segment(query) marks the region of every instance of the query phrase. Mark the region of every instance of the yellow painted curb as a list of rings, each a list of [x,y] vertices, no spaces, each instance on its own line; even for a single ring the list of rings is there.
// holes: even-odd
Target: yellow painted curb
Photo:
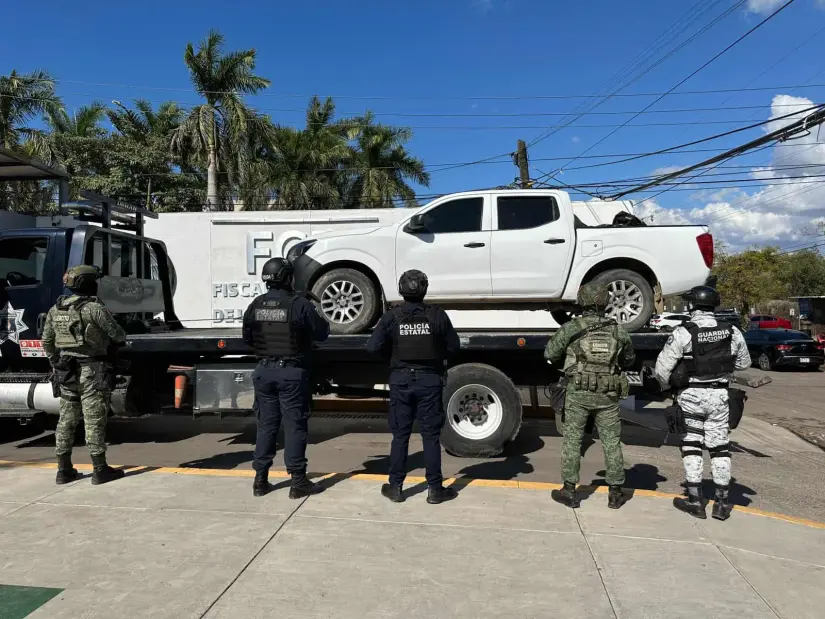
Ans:
[[[128,471],[144,471],[148,473],[158,473],[220,477],[237,477],[250,478],[255,476],[255,470],[239,469],[210,469],[183,467],[155,467],[140,465],[112,465]],[[497,480],[460,477],[444,479],[444,485],[449,485],[548,491],[561,488],[561,483],[508,480]],[[825,523],[745,506],[735,505],[735,511],[825,530]],[[318,479],[329,479],[337,476],[360,481],[386,481],[386,475],[362,473],[327,473],[322,475],[312,474]],[[0,460],[0,468],[18,468],[57,469],[55,462],[33,462]],[[633,495],[655,498],[673,499],[684,495],[652,490],[634,489]],[[578,488],[587,492],[606,493],[609,489],[605,486],[582,486]],[[426,483],[426,478],[417,476],[408,476],[405,481],[410,484]],[[269,475],[276,478],[287,478],[291,475],[285,471],[270,470]],[[74,464],[75,468],[84,471],[92,471],[92,466],[88,464]]]

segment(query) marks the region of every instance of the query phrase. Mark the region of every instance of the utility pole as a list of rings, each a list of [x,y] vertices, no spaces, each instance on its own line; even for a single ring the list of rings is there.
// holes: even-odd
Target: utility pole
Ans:
[[[524,140],[519,139],[517,143],[517,150],[515,154],[514,161],[515,165],[519,167],[519,178],[521,188],[525,189],[531,187],[527,150],[527,146]]]

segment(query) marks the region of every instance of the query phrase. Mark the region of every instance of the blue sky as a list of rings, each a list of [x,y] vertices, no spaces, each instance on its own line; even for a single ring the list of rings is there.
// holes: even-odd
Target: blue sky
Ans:
[[[197,103],[182,59],[185,43],[198,41],[213,27],[225,34],[227,49],[256,47],[259,74],[273,80],[271,89],[249,101],[281,124],[300,124],[310,94],[333,95],[342,114],[373,110],[382,121],[413,127],[415,135],[408,148],[431,166],[432,184],[422,194],[440,193],[510,183],[518,172],[506,157],[491,163],[439,170],[439,164],[469,162],[511,152],[518,137],[531,141],[587,100],[564,96],[596,94],[693,7],[708,11],[655,57],[654,61],[729,9],[731,13],[620,93],[664,93],[783,3],[776,0],[689,0],[664,2],[658,0],[562,2],[555,0],[428,0],[393,2],[370,0],[295,2],[148,1],[140,4],[88,1],[70,5],[55,1],[15,4],[14,20],[20,27],[5,30],[0,45],[0,73],[45,68],[59,80],[59,91],[69,108],[91,102],[142,98]],[[820,0],[796,0],[790,7],[676,91],[688,91],[771,87],[763,91],[669,95],[650,110],[690,110],[645,114],[588,152],[587,156],[647,152],[761,121],[805,103],[795,99],[773,100],[781,94],[822,102],[825,88],[773,88],[805,84],[825,84],[825,4]],[[798,198],[781,205],[756,197],[754,205],[741,202],[765,189],[753,187],[737,192],[671,191],[640,207],[658,223],[701,217],[720,219],[716,228],[737,243],[775,242],[788,246],[806,241],[798,231],[824,214],[812,207],[794,211]],[[574,158],[630,117],[656,99],[652,96],[612,97],[587,114],[530,148],[534,177],[566,167],[608,162],[610,157],[581,159],[568,164],[564,157]],[[582,170],[567,169],[557,177],[567,183],[591,183],[647,175],[661,168],[688,165],[714,153],[686,153]],[[777,152],[766,150],[728,164],[758,166],[776,163]],[[762,135],[756,129],[705,146],[727,148]],[[794,155],[784,155],[783,162],[802,165]],[[815,143],[805,156],[820,155]],[[743,167],[741,178],[753,173]]]

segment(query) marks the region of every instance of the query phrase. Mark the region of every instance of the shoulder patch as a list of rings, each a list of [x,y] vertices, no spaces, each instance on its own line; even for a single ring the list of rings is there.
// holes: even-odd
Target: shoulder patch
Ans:
[[[675,340],[673,335],[670,335],[667,341],[667,345],[671,345],[673,344]]]

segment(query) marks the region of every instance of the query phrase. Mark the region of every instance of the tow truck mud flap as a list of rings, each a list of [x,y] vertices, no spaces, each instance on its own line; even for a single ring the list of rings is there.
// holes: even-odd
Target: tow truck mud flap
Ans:
[[[520,429],[522,421],[522,403],[520,395],[514,384],[503,372],[489,365],[473,363],[454,366],[448,372],[443,397],[443,403],[446,414],[446,421],[442,434],[442,444],[447,452],[457,457],[492,457],[501,453],[506,444],[514,440]]]

